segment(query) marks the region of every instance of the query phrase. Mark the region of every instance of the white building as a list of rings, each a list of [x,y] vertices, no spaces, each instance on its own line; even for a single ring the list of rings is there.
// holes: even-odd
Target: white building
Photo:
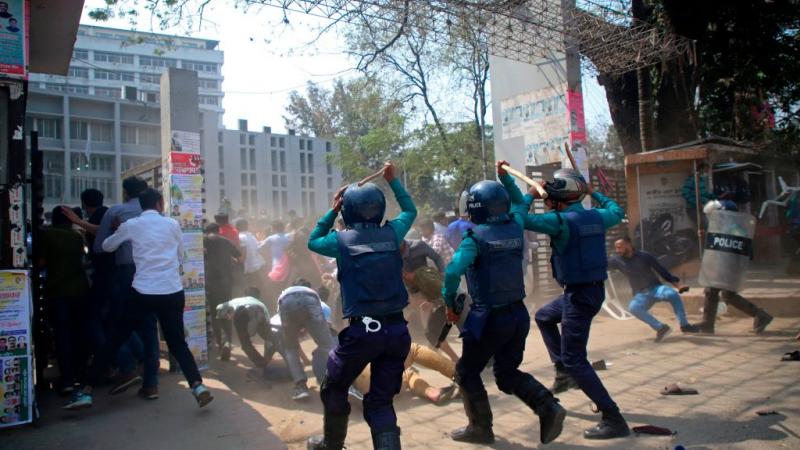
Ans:
[[[235,211],[242,210],[249,216],[285,217],[291,209],[301,216],[318,215],[328,209],[332,197],[342,182],[340,170],[329,162],[329,155],[338,151],[334,143],[327,140],[289,134],[273,134],[267,126],[258,132],[248,131],[246,121],[240,121],[239,131],[222,128],[221,51],[217,50],[217,41],[137,33],[106,28],[81,26],[68,78],[31,73],[27,107],[27,131],[37,129],[44,162],[45,211],[59,204],[78,205],[80,193],[86,188],[97,188],[105,194],[108,204],[121,201],[121,176],[123,172],[161,158],[160,134],[159,79],[165,65],[194,69],[198,71],[201,133],[201,150],[205,159],[206,216],[212,217],[226,197]],[[166,55],[152,56],[159,44],[154,39],[173,42],[174,47]],[[152,58],[160,58],[164,65],[155,67]],[[127,87],[128,94],[135,90],[136,96],[123,95]],[[142,42],[125,46],[121,42]]]
[[[218,49],[219,41],[139,32],[101,27],[80,25],[67,77],[32,73],[29,80],[29,87],[74,94],[81,94],[112,98],[122,98],[158,105],[160,96],[159,83],[161,74],[168,66],[197,71],[199,79],[199,101],[201,109],[223,114],[222,103],[223,96],[221,68],[224,60],[223,52]]]

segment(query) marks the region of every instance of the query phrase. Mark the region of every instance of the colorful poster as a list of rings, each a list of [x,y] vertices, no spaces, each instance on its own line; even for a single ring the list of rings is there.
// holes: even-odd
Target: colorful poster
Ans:
[[[170,212],[170,216],[177,220],[183,231],[201,231],[202,227],[203,207],[203,175],[170,175],[170,199],[169,204]]]
[[[203,290],[205,281],[204,276],[204,263],[202,259],[198,261],[185,261],[183,265],[183,272],[182,277],[183,285],[185,290]]]
[[[26,271],[0,271],[0,357],[17,356],[29,355],[31,339],[30,332],[30,319],[31,315],[28,277]]]
[[[549,87],[520,95],[501,101],[502,135],[503,140],[520,137],[523,139],[526,162],[527,166],[537,166],[557,162],[562,162],[566,157],[563,147],[564,143],[569,142],[569,129],[565,120],[567,113],[567,105],[565,95],[566,85],[558,87]]]
[[[203,239],[203,234],[198,232],[190,233],[184,232],[183,235],[184,257],[184,264],[188,262],[203,262],[204,258]]]
[[[200,155],[196,154],[180,152],[171,152],[169,156],[169,162],[168,173],[175,175],[200,175],[202,168],[202,160]]]
[[[27,76],[27,15],[26,2],[22,0],[6,0],[0,2],[0,74],[10,76],[23,78]]]
[[[185,311],[197,309],[205,309],[206,307],[205,290],[194,290],[192,291],[185,291]]]
[[[587,135],[585,125],[585,117],[582,93],[581,91],[569,90],[567,92],[567,107],[569,115],[569,133],[570,143],[573,147],[577,143],[586,143]]]
[[[28,423],[32,422],[32,398],[31,359],[28,355],[21,357],[14,357],[0,358],[0,373],[2,377],[0,381],[0,403],[2,407],[0,411],[0,428]]]
[[[173,130],[171,134],[170,150],[173,152],[179,152],[196,154],[200,154],[200,135],[196,132],[192,132]]]
[[[208,362],[208,352],[206,334],[206,313],[205,309],[196,309],[184,312],[184,331],[190,350],[193,354],[197,363],[199,368],[207,368]]]

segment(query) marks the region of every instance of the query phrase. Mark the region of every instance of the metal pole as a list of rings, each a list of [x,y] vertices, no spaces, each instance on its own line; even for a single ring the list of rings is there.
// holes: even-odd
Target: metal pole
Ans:
[[[640,250],[645,250],[644,245],[644,237],[643,214],[641,196],[641,189],[639,165],[636,165],[636,171],[637,193],[637,198],[639,213],[640,244]]]
[[[702,227],[702,223],[701,210],[702,206],[700,204],[701,197],[699,188],[700,176],[697,165],[697,160],[693,160],[694,181],[695,187],[696,220],[697,230],[697,236],[699,251],[699,255],[702,256],[703,252],[703,244],[701,236]]]

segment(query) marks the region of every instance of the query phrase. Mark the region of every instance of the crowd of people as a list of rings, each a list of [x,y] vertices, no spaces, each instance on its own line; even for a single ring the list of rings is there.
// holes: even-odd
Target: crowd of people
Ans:
[[[609,439],[629,435],[628,423],[586,357],[589,329],[605,298],[604,283],[611,269],[624,273],[634,294],[628,310],[654,330],[659,343],[673,330],[648,312],[657,301],[669,303],[682,333],[713,332],[719,296],[754,317],[754,331],[761,334],[773,318],[731,290],[708,287],[703,323],[689,324],[680,295],[687,287],[651,254],[635,249],[629,237],[616,241],[614,256],[605,254],[606,231],[620,223],[626,214],[613,200],[593,190],[578,171],[561,168],[545,186],[547,213],[529,214],[531,203],[542,196],[534,188],[524,196],[499,160],[496,180],[483,180],[460,195],[457,214],[449,216],[442,212],[418,219],[416,206],[387,162],[382,172],[401,210],[395,219],[384,220],[386,202],[383,192],[372,183],[350,185],[338,191],[330,210],[314,223],[293,214],[285,220],[231,218],[228,210],[220,210],[204,228],[205,281],[209,343],[222,363],[232,360],[234,339],[262,377],[268,377],[276,354],[280,356],[293,385],[292,400],[301,401],[310,398],[307,365],[317,380],[324,409],[324,434],[308,440],[309,450],[342,449],[346,436],[351,397],[361,400],[376,450],[400,450],[400,434],[392,399],[405,388],[435,405],[460,397],[469,423],[450,435],[456,441],[486,444],[494,442],[492,407],[480,373],[490,364],[499,390],[520,399],[539,419],[541,443],[548,443],[560,436],[566,412],[553,394],[580,388],[603,414],[598,425],[583,432],[586,439]],[[81,208],[57,207],[51,213],[52,224],[44,230],[40,265],[46,274],[45,291],[59,374],[58,390],[73,397],[63,408],[73,410],[91,407],[93,388],[109,376],[113,395],[140,384],[139,396],[151,400],[158,399],[159,330],[200,408],[212,401],[184,335],[183,314],[185,303],[181,271],[184,253],[180,224],[164,215],[164,198],[137,176],[123,180],[123,203],[106,208],[102,192],[90,188],[81,194]],[[553,276],[564,293],[538,309],[533,317],[555,368],[554,382],[549,388],[520,368],[532,317],[525,303],[528,254],[527,231],[551,236]],[[461,352],[449,344],[446,333],[453,324],[460,328]],[[705,215],[737,206],[732,202],[709,200]],[[422,377],[421,367],[440,373],[445,383],[438,387]],[[315,348],[308,357],[300,342],[310,336]],[[586,209],[582,202],[588,195],[598,207]],[[252,340],[257,336],[264,342],[260,352]]]

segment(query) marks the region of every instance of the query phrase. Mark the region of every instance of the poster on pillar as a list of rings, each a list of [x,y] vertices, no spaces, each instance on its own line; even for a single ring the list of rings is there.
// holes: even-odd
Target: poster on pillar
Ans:
[[[180,224],[182,231],[201,231],[203,225],[202,221],[203,213],[203,179],[202,175],[180,175],[172,174],[169,176],[170,184],[170,199],[169,204],[170,216],[176,220]]]
[[[4,407],[0,412],[0,428],[28,423],[32,422],[33,394],[33,383],[31,375],[31,331],[32,305],[28,272],[20,270],[0,271],[0,375],[0,399]]]
[[[196,132],[192,132],[176,130],[172,130],[170,136],[170,150],[173,152],[180,152],[194,154],[200,154],[200,134]]]

